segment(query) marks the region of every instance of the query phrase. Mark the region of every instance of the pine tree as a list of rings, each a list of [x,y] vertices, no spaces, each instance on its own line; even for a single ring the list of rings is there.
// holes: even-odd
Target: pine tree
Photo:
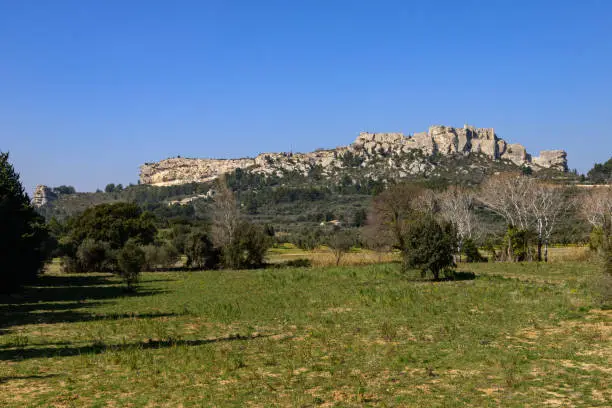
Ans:
[[[0,263],[0,292],[12,292],[24,284],[32,281],[37,277],[43,266],[46,252],[45,246],[48,241],[48,233],[42,217],[34,210],[17,174],[9,161],[9,154],[0,152]]]

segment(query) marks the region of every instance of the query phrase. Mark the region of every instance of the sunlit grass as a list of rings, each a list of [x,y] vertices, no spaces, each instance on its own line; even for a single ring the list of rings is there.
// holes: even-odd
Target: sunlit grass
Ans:
[[[119,281],[107,274],[47,276],[39,286],[0,304],[0,407],[92,406],[415,406],[607,406],[611,397],[611,313],[593,309],[586,282],[595,267],[587,263],[539,264],[497,264],[461,265],[462,269],[477,272],[475,280],[433,283],[407,281],[399,272],[399,264],[317,268],[167,273],[145,273],[137,295],[126,295]]]

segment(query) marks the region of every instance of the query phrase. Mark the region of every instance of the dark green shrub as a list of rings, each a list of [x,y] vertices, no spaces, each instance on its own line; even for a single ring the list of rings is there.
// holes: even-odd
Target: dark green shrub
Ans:
[[[509,226],[504,237],[502,245],[502,258],[508,261],[517,262],[527,261],[533,259],[534,255],[533,247],[531,249],[531,244],[534,239],[533,233],[531,231]]]
[[[0,261],[2,265],[0,269],[0,292],[10,292],[14,291],[24,284],[33,281],[41,271],[48,252],[49,235],[44,223],[44,219],[31,206],[29,198],[25,192],[17,174],[8,160],[8,153],[0,153]]]
[[[257,268],[263,266],[265,262],[265,255],[272,244],[272,240],[265,232],[264,228],[259,225],[244,221],[238,225],[234,239],[227,245],[221,249],[221,258],[224,267],[232,269],[240,269]]]
[[[141,272],[145,264],[145,252],[140,248],[135,240],[129,240],[118,252],[117,259],[119,270],[119,274],[127,285],[128,290],[133,290],[134,286],[138,281],[140,272]]]
[[[185,242],[185,254],[187,257],[187,265],[193,267],[201,269],[213,269],[219,266],[220,258],[220,251],[214,247],[212,242],[207,234],[201,231],[195,231],[188,235]]]
[[[465,239],[462,250],[465,257],[465,261],[469,263],[478,262],[487,262],[487,258],[483,257],[480,253],[477,246],[474,241],[470,239]]]
[[[79,246],[76,255],[76,259],[78,263],[78,270],[85,272],[94,272],[111,271],[115,269],[115,263],[114,254],[108,243],[86,238]]]
[[[456,247],[456,236],[450,223],[441,224],[430,215],[425,215],[412,223],[404,236],[404,248],[402,249],[404,261],[404,270],[405,272],[411,269],[417,269],[421,270],[421,276],[425,277],[427,272],[431,272],[435,280],[440,279],[440,273],[455,266],[453,258],[454,251]]]

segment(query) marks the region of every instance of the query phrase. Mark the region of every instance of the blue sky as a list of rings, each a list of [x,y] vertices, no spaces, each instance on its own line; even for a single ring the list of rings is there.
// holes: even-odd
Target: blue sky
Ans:
[[[608,160],[612,150],[612,1],[382,1],[263,1],[0,0],[0,150],[8,151],[29,192],[36,184],[73,185],[80,191],[91,191],[111,183],[137,182],[139,164],[178,155],[190,157],[244,157],[267,151],[304,151],[350,144],[360,131],[425,131],[431,124],[493,126],[500,137],[525,145],[532,154],[542,149],[566,148],[570,167],[586,172],[594,163]]]

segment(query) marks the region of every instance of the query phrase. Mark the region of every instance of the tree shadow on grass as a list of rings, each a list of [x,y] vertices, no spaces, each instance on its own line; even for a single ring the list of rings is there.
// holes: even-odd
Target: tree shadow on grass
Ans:
[[[44,276],[33,286],[27,287],[21,292],[17,294],[0,296],[0,335],[7,327],[18,325],[49,323],[66,323],[107,319],[108,316],[88,313],[78,310],[101,305],[103,301],[127,297],[143,297],[169,292],[161,289],[143,289],[132,292],[128,292],[123,284],[114,279],[112,275],[97,275],[59,276]],[[116,318],[136,317],[133,315],[120,315]],[[166,314],[161,314],[154,317],[168,316]]]
[[[253,340],[259,338],[273,337],[273,335],[266,335],[259,334],[247,336],[235,335],[208,339],[194,340],[182,340],[178,339],[160,340],[149,340],[141,342],[112,345],[100,344],[95,343],[89,346],[71,347],[56,347],[55,343],[47,347],[25,347],[0,350],[0,361],[5,360],[20,360],[38,358],[67,357],[91,354],[100,354],[108,351],[112,352],[130,350],[162,349],[166,348],[182,346],[199,346],[209,344],[244,341]],[[60,343],[57,345],[62,345],[65,343]]]
[[[47,374],[45,375],[38,375],[18,376],[14,376],[0,377],[0,384],[1,384],[14,380],[24,380],[41,379],[45,379],[49,378],[56,377],[59,375],[57,374]]]
[[[103,314],[89,313],[71,310],[57,312],[55,311],[39,313],[24,312],[12,310],[0,322],[0,334],[6,334],[2,332],[4,328],[18,325],[43,324],[69,323],[127,319],[148,319],[177,316],[175,313],[145,313],[141,314],[135,313],[111,313]]]

